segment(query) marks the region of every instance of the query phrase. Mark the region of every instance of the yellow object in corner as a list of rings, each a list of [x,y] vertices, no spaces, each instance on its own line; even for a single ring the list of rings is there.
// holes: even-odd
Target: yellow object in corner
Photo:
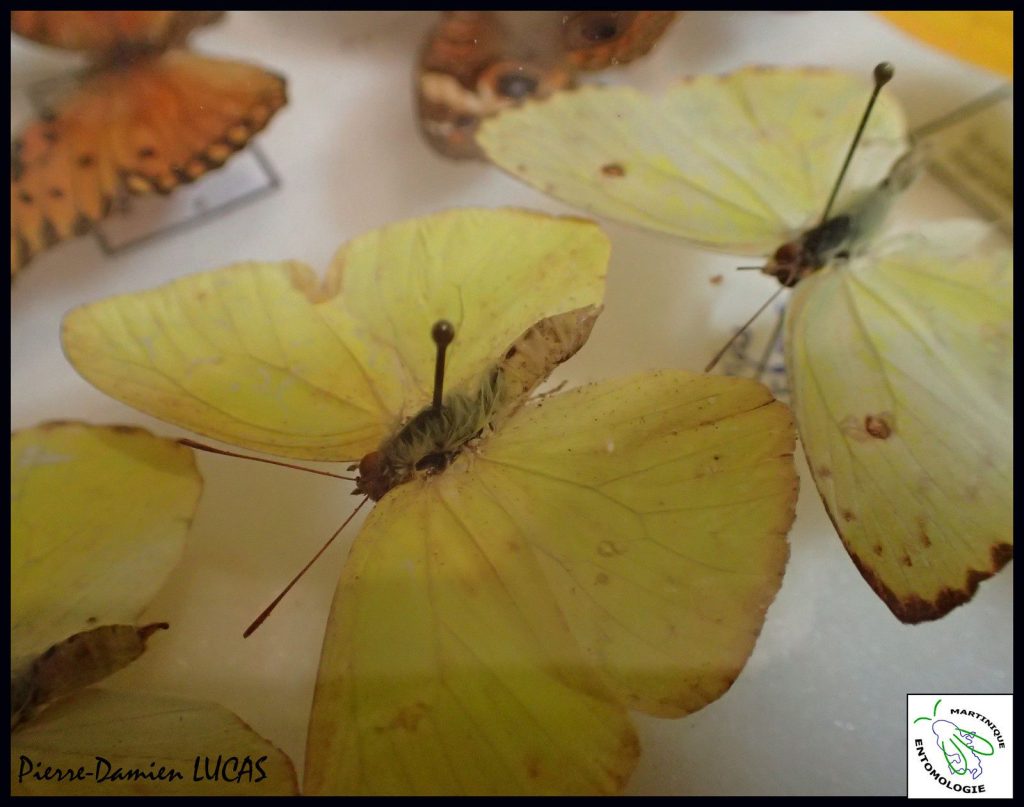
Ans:
[[[939,48],[956,57],[997,72],[1013,80],[1013,11],[881,11],[877,13],[889,22],[934,47]]]

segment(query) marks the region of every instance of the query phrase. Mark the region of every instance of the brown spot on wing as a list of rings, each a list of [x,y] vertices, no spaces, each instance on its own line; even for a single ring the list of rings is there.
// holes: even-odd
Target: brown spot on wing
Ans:
[[[414,733],[421,721],[429,710],[428,705],[422,702],[416,702],[399,710],[388,725],[374,727],[378,733],[386,731],[402,730]]]
[[[626,172],[625,168],[619,163],[609,163],[602,166],[600,170],[603,175],[610,177],[621,177],[625,176]]]
[[[917,519],[918,533],[918,537],[923,548],[928,548],[933,544],[926,530],[927,522],[926,518],[922,516]]]
[[[865,418],[864,425],[865,431],[873,437],[880,439],[886,439],[892,434],[892,428],[889,422],[885,419],[884,415],[869,415]]]
[[[844,510],[840,513],[843,520],[847,522],[853,522],[856,518],[853,512],[849,510]]]

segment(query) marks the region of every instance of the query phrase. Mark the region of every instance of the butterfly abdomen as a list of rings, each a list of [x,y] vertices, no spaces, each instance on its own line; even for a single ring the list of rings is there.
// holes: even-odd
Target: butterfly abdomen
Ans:
[[[488,429],[493,415],[502,397],[502,380],[500,371],[496,368],[486,373],[475,394],[457,392],[447,395],[439,411],[429,406],[420,411],[377,451],[364,456],[360,463],[356,490],[377,501],[392,488],[408,481],[415,476],[436,474],[447,468],[466,444]]]

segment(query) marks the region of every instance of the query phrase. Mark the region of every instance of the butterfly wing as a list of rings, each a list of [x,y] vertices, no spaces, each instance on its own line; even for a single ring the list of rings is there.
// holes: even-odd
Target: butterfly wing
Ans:
[[[12,275],[37,254],[57,242],[85,232],[109,213],[113,205],[130,194],[168,193],[182,183],[191,182],[222,164],[264,127],[285,101],[285,80],[258,67],[175,50],[154,58],[142,58],[127,67],[94,72],[56,104],[51,114],[30,124],[13,143],[11,199]]]
[[[767,254],[809,225],[822,212],[871,90],[858,78],[830,70],[748,68],[726,76],[700,76],[688,79],[656,99],[626,87],[585,87],[499,114],[482,125],[476,140],[491,160],[507,171],[559,199],[603,216],[682,237],[707,248],[746,254]],[[905,150],[905,122],[897,103],[882,91],[843,186],[848,193],[882,180],[895,157]]]
[[[530,403],[475,451],[467,449],[445,473],[397,486],[379,501],[353,546],[332,607],[321,662],[307,747],[307,793],[609,793],[622,789],[640,751],[621,704],[663,716],[685,715],[723,694],[743,666],[783,574],[797,482],[792,464],[793,428],[788,412],[755,382],[664,372],[598,384]]]
[[[446,388],[453,389],[479,378],[502,352],[532,324],[552,314],[600,303],[609,242],[593,223],[510,210],[463,210],[401,223],[359,237],[340,251],[322,285],[309,268],[296,263],[247,264],[182,279],[155,291],[107,300],[75,310],[65,319],[63,341],[70,362],[92,383],[113,396],[165,420],[241,446],[292,456],[331,460],[359,459],[431,400],[435,348],[428,335],[437,319],[449,319],[457,329],[446,372]]]
[[[184,538],[198,500],[201,482],[191,451],[173,442],[130,427],[97,427],[71,423],[53,423],[11,434],[11,560],[12,658],[41,652],[56,642],[96,624],[133,621],[150,600],[180,557]]]
[[[647,53],[675,17],[675,12],[555,11],[530,12],[459,11],[444,12],[425,42],[417,75],[417,96],[421,129],[429,143],[448,158],[477,158],[483,156],[473,138],[480,121],[504,109],[516,106],[528,98],[543,98],[572,85],[576,69],[596,70],[630,61]]]
[[[811,470],[837,531],[865,579],[900,619],[908,623],[939,618],[972,596],[980,582],[1000,569],[1012,557],[1012,253],[972,251],[962,242],[948,244],[918,235],[892,241],[883,249],[840,268],[824,270],[799,283],[788,313],[786,351],[796,417]]]
[[[281,795],[298,793],[295,771],[288,757],[223,706],[168,696],[87,689],[51,707],[11,736],[11,793],[31,795]],[[76,780],[41,779],[45,766],[73,771],[83,770],[94,775]],[[145,777],[165,770],[164,778],[150,780]],[[131,776],[133,768],[144,776]],[[171,769],[181,776],[170,778]]]
[[[561,37],[568,61],[577,68],[584,70],[598,70],[627,63],[647,54],[674,20],[678,12],[656,11],[574,11],[562,13],[561,28]]]
[[[108,52],[120,47],[131,46],[162,47],[178,37],[182,37],[194,27],[212,23],[222,16],[224,12],[178,11],[11,11],[11,28],[14,33],[45,45],[73,50]]]

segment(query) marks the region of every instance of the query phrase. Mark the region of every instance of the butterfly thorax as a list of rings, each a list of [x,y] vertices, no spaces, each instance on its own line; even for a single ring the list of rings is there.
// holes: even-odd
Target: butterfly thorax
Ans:
[[[804,278],[835,261],[848,259],[862,251],[871,243],[884,224],[894,201],[915,179],[921,164],[918,152],[909,151],[896,161],[887,176],[875,186],[861,191],[853,196],[833,215],[817,226],[806,231],[798,238],[779,247],[762,271],[777,278],[784,286],[793,286]]]
[[[442,473],[470,442],[479,439],[490,426],[491,419],[501,401],[502,373],[496,368],[487,373],[475,393],[456,392],[446,395],[440,409],[425,407],[404,424],[400,430],[381,445],[379,449],[364,456],[359,464],[356,492],[364,494],[377,501],[391,489],[416,477]]]

